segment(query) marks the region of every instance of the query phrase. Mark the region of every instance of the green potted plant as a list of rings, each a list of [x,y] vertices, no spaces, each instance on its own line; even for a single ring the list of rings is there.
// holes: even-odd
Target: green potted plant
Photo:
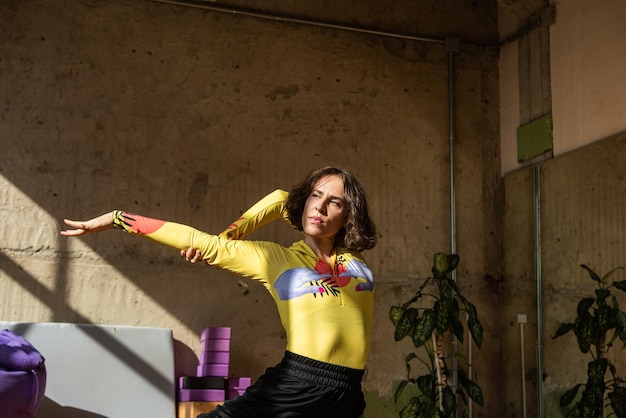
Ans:
[[[457,268],[459,256],[455,254],[435,253],[431,277],[426,278],[415,294],[401,306],[392,306],[390,310],[390,318],[395,327],[394,340],[398,341],[410,336],[416,349],[426,354],[421,356],[414,352],[409,353],[405,358],[407,378],[401,381],[395,392],[395,402],[410,384],[417,388],[416,393],[400,411],[400,418],[443,418],[456,417],[458,407],[457,394],[463,399],[465,406],[463,416],[468,416],[468,398],[483,406],[483,395],[480,387],[461,366],[457,370],[458,384],[454,389],[448,377],[448,373],[446,348],[454,335],[462,343],[464,338],[464,327],[460,317],[461,312],[465,312],[467,317],[467,325],[474,342],[480,348],[483,338],[483,328],[478,318],[475,306],[460,293],[456,283],[449,275]],[[418,359],[426,367],[427,373],[416,377],[412,376],[411,361]],[[433,302],[430,306],[422,307],[428,301]]]
[[[577,384],[563,394],[560,399],[560,406],[564,408],[576,401],[568,413],[567,418],[602,418],[605,413],[604,409],[605,405],[610,407],[617,418],[626,418],[626,392],[625,381],[618,377],[616,368],[606,355],[618,338],[626,345],[626,315],[620,308],[617,298],[610,293],[612,288],[622,291],[626,291],[626,280],[614,281],[609,285],[609,279],[620,267],[614,269],[601,277],[585,264],[580,266],[588,272],[591,279],[596,282],[595,297],[586,297],[580,300],[577,307],[577,315],[574,323],[565,323],[560,325],[553,339],[573,331],[576,337],[579,349],[583,353],[590,353],[593,359],[587,364],[587,372],[588,378],[585,384]]]

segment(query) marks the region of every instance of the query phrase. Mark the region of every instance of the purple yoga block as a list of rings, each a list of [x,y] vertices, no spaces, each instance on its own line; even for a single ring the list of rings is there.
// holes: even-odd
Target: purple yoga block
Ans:
[[[239,377],[237,378],[230,378],[228,382],[228,386],[229,390],[244,390],[251,385],[251,378],[249,377]]]
[[[223,352],[230,352],[230,339],[210,339],[201,341],[201,351],[204,352],[216,351]]]
[[[201,377],[204,376],[221,376],[226,377],[229,373],[229,364],[202,364],[197,366],[197,376]]]
[[[202,330],[201,335],[201,341],[213,339],[225,339],[229,340],[231,337],[231,327],[210,327]]]
[[[225,390],[211,389],[180,389],[178,392],[178,397],[180,402],[223,402],[225,399]]]
[[[221,351],[205,351],[201,353],[200,360],[200,364],[211,364],[209,363],[218,364],[229,364],[230,360],[230,353],[226,351],[227,352]]]

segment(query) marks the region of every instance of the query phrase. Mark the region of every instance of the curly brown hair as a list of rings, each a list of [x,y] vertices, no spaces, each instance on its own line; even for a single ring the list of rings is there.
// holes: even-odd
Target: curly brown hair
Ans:
[[[346,220],[345,227],[341,229],[335,238],[335,245],[357,252],[373,248],[377,242],[376,226],[369,214],[365,191],[356,178],[345,170],[339,168],[327,166],[314,170],[305,179],[290,190],[285,206],[288,218],[291,224],[301,231],[303,230],[302,219],[305,204],[319,180],[327,176],[337,176],[343,180],[346,205]]]

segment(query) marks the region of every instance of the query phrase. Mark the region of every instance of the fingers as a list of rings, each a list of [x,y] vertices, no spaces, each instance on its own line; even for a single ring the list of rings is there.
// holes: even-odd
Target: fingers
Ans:
[[[72,228],[82,229],[83,225],[80,222],[67,219],[64,219],[64,223],[69,226],[74,227]]]
[[[75,229],[73,230],[64,230],[60,231],[60,234],[63,236],[69,236],[67,237],[73,236],[77,236],[82,235],[87,233],[85,230],[81,229]]]
[[[85,234],[88,232],[85,227],[85,225],[81,222],[71,220],[67,219],[64,219],[64,223],[75,229],[67,230],[63,230],[59,232],[63,236],[77,236]]]
[[[181,256],[186,259],[185,260],[189,262],[193,262],[193,257],[195,253],[195,249],[191,247],[190,247],[186,250],[181,250]]]
[[[87,221],[76,221],[68,219],[64,219],[64,223],[75,229],[63,231],[60,233],[65,236],[75,236],[104,231],[113,228],[113,212],[109,212]]]
[[[181,256],[187,261],[192,263],[196,263],[202,260],[202,256],[201,251],[192,247],[190,247],[186,250],[181,250]]]

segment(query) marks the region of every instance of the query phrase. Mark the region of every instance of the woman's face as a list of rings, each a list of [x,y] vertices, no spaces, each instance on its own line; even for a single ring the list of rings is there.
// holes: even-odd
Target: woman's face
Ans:
[[[339,176],[333,175],[327,175],[319,180],[314,186],[310,195],[306,200],[302,217],[303,232],[307,235],[317,239],[329,239],[334,241],[334,237],[344,226],[347,218],[346,211],[346,205],[343,180]]]

